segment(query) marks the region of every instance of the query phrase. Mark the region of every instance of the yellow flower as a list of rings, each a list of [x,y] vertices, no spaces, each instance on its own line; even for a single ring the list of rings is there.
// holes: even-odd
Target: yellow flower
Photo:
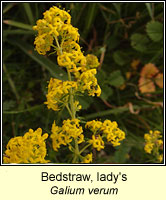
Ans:
[[[69,13],[64,10],[62,10],[55,6],[52,7],[47,11],[44,13],[43,12],[44,18],[44,20],[45,18],[47,22],[51,24],[51,23],[54,24],[55,24],[56,19],[59,18],[60,20],[61,21],[66,24],[70,24],[71,22],[71,17]]]
[[[52,140],[53,149],[56,151],[58,151],[58,150],[62,144],[65,145],[67,145],[66,140],[66,135],[63,134],[62,129],[61,127],[56,126],[55,121],[54,122],[52,125],[52,131],[51,129],[52,135],[51,133],[50,137]]]
[[[44,103],[47,104],[48,109],[53,109],[54,111],[58,111],[60,108],[60,104],[64,104],[64,103],[68,102],[69,96],[69,91],[72,87],[73,88],[73,92],[76,91],[77,91],[77,82],[71,81],[62,81],[58,79],[52,78],[51,78],[49,82],[48,89],[48,94],[45,96],[47,97],[47,101]]]
[[[110,120],[105,120],[101,129],[103,132],[103,134],[106,134],[107,140],[109,142],[111,142],[114,147],[120,145],[120,141],[124,140],[125,138],[125,132],[118,128],[118,126],[117,122],[113,121],[115,122],[111,122]]]
[[[66,42],[62,41],[60,45],[61,47],[61,51],[58,50],[57,53],[58,56],[57,61],[60,66],[65,67],[71,72],[76,73],[78,73],[79,70],[82,70],[82,68],[85,68],[86,64],[86,58],[81,51],[79,44],[74,41],[67,40]]]
[[[65,67],[71,72],[75,73],[79,71],[80,69],[81,71],[81,66],[85,66],[86,62],[85,58],[82,53],[81,51],[73,51],[70,53],[71,52],[67,53],[69,52],[64,52],[57,57],[57,61],[59,66],[64,67]]]
[[[75,112],[80,110],[82,107],[79,103],[79,101],[75,101],[74,104],[74,108]]]
[[[98,134],[102,135],[102,138],[106,138],[108,142],[110,142],[114,147],[120,145],[120,141],[124,140],[125,138],[125,132],[118,128],[118,125],[116,121],[112,122],[109,120],[105,120],[103,123],[100,121],[93,120],[86,123],[85,128],[89,128],[94,134],[94,135]]]
[[[147,132],[144,136],[145,142],[145,148],[144,148],[147,153],[151,153],[153,149],[154,148],[158,148],[158,149],[162,148],[163,144],[163,141],[159,138],[163,137],[161,136],[161,132],[156,130],[157,131],[154,131],[150,130],[148,134]]]
[[[100,96],[101,92],[101,89],[97,82],[97,80],[95,76],[96,72],[96,69],[90,69],[92,70],[88,70],[80,74],[81,75],[77,77],[78,87],[79,87],[81,92],[83,93],[87,90],[89,96],[95,96],[95,94],[98,96]]]
[[[45,161],[46,151],[47,153],[45,141],[49,135],[46,133],[42,135],[42,130],[43,129],[39,128],[35,131],[34,131],[31,129],[29,129],[29,132],[25,133],[25,135],[23,137],[21,136],[10,139],[10,140],[7,145],[7,149],[3,158],[4,163],[47,163],[50,161],[46,160]]]
[[[80,120],[78,119],[68,119],[63,121],[62,131],[67,135],[75,139],[79,137],[80,137],[80,136],[83,132],[83,130],[81,126],[79,124]]]
[[[64,120],[63,123],[62,127],[60,127],[56,126],[55,121],[54,122],[52,126],[52,130],[51,131],[52,133],[50,137],[52,140],[53,149],[57,152],[61,145],[69,145],[69,149],[71,148],[70,143],[71,143],[73,138],[76,139],[77,139],[78,144],[84,142],[84,138],[83,131],[82,127],[79,124],[80,120],[76,119],[66,119],[68,120]]]
[[[45,55],[47,51],[50,51],[51,46],[53,43],[53,37],[50,35],[45,34],[37,36],[34,43],[36,46],[36,50],[37,50],[39,54]]]
[[[152,150],[153,150],[154,144],[152,143],[147,143],[144,147],[145,152],[151,154]]]
[[[157,130],[155,131],[150,130],[149,133],[147,133],[144,135],[145,143],[144,149],[146,153],[151,154],[155,155],[153,156],[158,160],[156,161],[162,162],[163,157],[162,153],[160,156],[160,150],[164,149],[163,148],[163,140],[159,139],[163,136],[161,136],[161,132]]]
[[[96,135],[92,135],[92,139],[88,141],[90,142],[89,143],[93,145],[93,147],[97,149],[97,151],[101,151],[99,150],[104,149],[104,141],[103,141],[101,136],[100,135],[94,136]]]
[[[82,164],[83,163],[88,163],[92,162],[92,153],[88,154],[83,158]]]
[[[88,69],[97,68],[100,64],[98,61],[98,59],[95,55],[91,54],[88,54],[86,57],[86,61],[87,67]]]
[[[77,141],[79,145],[80,144],[86,140],[84,140],[84,136],[85,135],[81,134],[77,137]]]
[[[73,41],[79,41],[79,38],[80,36],[78,32],[78,29],[74,27],[70,24],[64,24],[61,28],[60,33],[60,35],[64,41],[65,40],[72,42]]]
[[[74,41],[68,41],[68,40],[64,42],[62,40],[61,44],[62,52],[72,53],[76,51],[79,52],[81,52],[81,48],[80,48],[79,44]]]
[[[47,51],[50,51],[51,47],[54,47],[53,42],[54,38],[55,40],[59,37],[61,37],[62,42],[67,40],[71,42],[74,41],[79,41],[79,36],[78,29],[73,27],[70,23],[71,23],[71,17],[69,13],[54,6],[53,6],[43,14],[44,16],[44,18],[37,21],[37,25],[32,28],[37,31],[38,31],[38,34],[36,38],[34,43],[39,54],[41,54],[45,55]]]
[[[133,61],[132,59],[131,66],[135,71],[137,69],[139,64],[140,64],[140,60],[138,59],[134,59]]]
[[[102,126],[102,122],[101,121],[97,121],[93,120],[94,121],[90,121],[86,123],[85,128],[89,128],[95,135],[97,132],[98,130],[99,132]]]
[[[73,54],[71,53],[63,52],[63,54],[59,55],[57,58],[58,65],[62,67],[66,67],[70,72],[76,72],[78,71],[75,61],[74,63]]]
[[[163,161],[163,154],[162,154],[158,156],[157,159],[160,163]]]

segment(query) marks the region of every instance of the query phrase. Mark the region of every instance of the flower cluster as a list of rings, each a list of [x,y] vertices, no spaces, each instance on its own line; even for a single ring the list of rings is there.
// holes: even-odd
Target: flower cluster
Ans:
[[[93,132],[92,139],[88,142],[93,145],[93,147],[97,149],[99,151],[102,149],[104,149],[104,143],[103,139],[106,138],[108,143],[109,141],[114,147],[120,145],[120,141],[121,141],[125,139],[125,133],[120,129],[119,129],[117,124],[114,120],[114,122],[109,121],[111,120],[106,120],[102,123],[101,121],[97,121],[93,120],[86,123],[85,127],[89,129]]]
[[[48,109],[52,108],[55,112],[56,111],[60,110],[60,105],[62,105],[68,102],[69,96],[69,91],[72,87],[73,91],[76,91],[77,89],[77,83],[73,81],[62,81],[58,79],[52,78],[51,78],[49,82],[48,89],[48,94],[46,95],[47,99],[48,100],[44,103],[47,104]]]
[[[96,68],[100,65],[99,64],[97,57],[92,54],[88,54],[86,57],[86,65],[88,66],[85,66],[89,69]]]
[[[101,92],[100,86],[98,84],[95,75],[97,73],[96,69],[99,65],[97,57],[93,55],[89,54],[86,56],[83,55],[81,48],[77,42],[79,41],[79,36],[78,29],[73,27],[70,23],[71,21],[71,17],[69,13],[54,6],[44,13],[44,18],[37,21],[37,25],[33,28],[39,32],[36,38],[34,43],[36,46],[36,50],[41,54],[46,54],[46,52],[51,50],[51,46],[57,54],[57,61],[58,65],[67,69],[68,73],[73,73],[75,81],[68,80],[70,81],[63,82],[59,80],[51,78],[48,86],[47,103],[46,101],[47,106],[55,111],[59,110],[58,104],[66,102],[69,96],[69,88],[74,88],[74,90],[70,90],[74,93],[82,93],[87,92],[90,97],[95,95],[100,96]],[[65,99],[62,98],[65,96]]]
[[[151,153],[156,157],[159,162],[162,162],[163,158],[163,155],[159,153],[161,152],[159,152],[163,147],[163,139],[162,141],[161,137],[162,139],[161,132],[156,130],[157,131],[154,131],[150,130],[149,133],[147,133],[144,135],[145,143],[144,149],[146,153],[151,154]]]
[[[93,131],[92,137],[93,138],[86,141],[84,140],[83,129],[80,125],[80,120],[76,119],[72,119],[72,120],[68,119],[63,121],[63,126],[61,127],[56,126],[55,121],[54,122],[52,126],[52,132],[51,136],[50,136],[52,140],[53,148],[57,152],[61,145],[68,145],[69,149],[73,152],[72,142],[75,138],[76,139],[78,144],[85,143],[87,143],[87,147],[91,146],[99,151],[105,147],[104,144],[104,139],[111,143],[114,147],[120,145],[120,141],[121,141],[126,138],[125,137],[125,133],[116,126],[118,126],[116,122],[111,122],[110,120],[106,120],[102,123],[101,121],[97,121],[93,120],[86,123],[85,128],[88,128],[92,133]],[[84,157],[79,154],[80,159],[81,157],[82,163],[87,163],[92,162],[92,153],[91,153],[89,154],[88,154]]]
[[[56,126],[55,121],[54,122],[52,126],[52,132],[51,136],[50,136],[52,140],[53,148],[57,152],[61,145],[69,145],[69,148],[71,148],[70,142],[71,143],[73,139],[76,139],[78,143],[79,144],[83,142],[84,140],[83,130],[79,123],[81,121],[77,119],[68,119],[63,121],[63,125],[62,127]]]
[[[89,96],[95,96],[95,94],[98,96],[100,96],[101,92],[100,86],[97,84],[97,80],[94,75],[96,74],[96,69],[90,69],[92,70],[88,70],[82,73],[79,78],[78,80],[78,84],[81,89],[80,91],[83,93],[85,92],[83,91],[88,91]]]
[[[73,155],[72,159],[72,163],[88,163],[92,162],[93,153],[87,153],[88,148],[96,148],[98,152],[105,147],[105,141],[111,143],[114,147],[120,145],[120,141],[125,140],[125,133],[119,129],[117,123],[106,119],[104,122],[92,120],[86,123],[84,128],[92,130],[91,136],[86,139],[80,120],[76,117],[76,112],[80,110],[81,106],[76,98],[76,96],[86,93],[90,96],[100,96],[101,90],[96,78],[97,68],[99,64],[97,57],[88,53],[85,57],[78,43],[79,41],[79,36],[78,29],[71,25],[71,17],[69,13],[54,6],[53,6],[43,14],[44,18],[38,20],[36,26],[33,27],[38,33],[35,39],[35,47],[38,53],[44,55],[49,51],[53,51],[56,55],[58,65],[66,70],[68,75],[68,80],[63,81],[55,78],[51,78],[48,85],[48,92],[46,96],[47,100],[45,103],[48,109],[58,111],[66,107],[71,117],[72,118],[64,120],[62,125],[58,126],[54,121],[52,125],[51,133],[50,137],[52,141],[53,150],[57,152],[62,145],[67,146]],[[7,146],[7,150],[5,151],[4,162],[7,163],[46,163],[50,161],[45,160],[46,152],[46,147],[45,140],[48,136],[48,134],[42,135],[42,131],[40,128],[35,131],[31,129],[22,137],[17,137],[10,140]]]
[[[37,50],[39,54],[45,55],[47,51],[50,51],[51,47],[54,47],[53,42],[55,38],[59,36],[60,37],[65,38],[63,39],[73,40],[75,41],[79,39],[79,35],[77,29],[71,26],[70,21],[71,23],[71,16],[65,11],[58,8],[54,6],[55,7],[52,7],[47,11],[43,13],[44,17],[43,19],[39,19],[37,22],[37,25],[33,27],[33,29],[38,31],[38,35],[35,39],[34,45],[35,43],[36,47],[36,51]]]
[[[50,161],[46,160],[45,161],[46,151],[47,153],[45,141],[49,135],[46,133],[42,135],[42,130],[43,129],[39,128],[35,131],[34,131],[31,129],[29,129],[29,132],[25,133],[23,137],[21,136],[11,138],[7,145],[7,149],[3,158],[4,163],[47,163]]]
[[[59,66],[67,68],[70,71],[68,72],[76,73],[81,70],[85,69],[86,63],[86,58],[81,51],[80,45],[73,41],[72,44],[74,45],[68,45],[68,47],[66,48],[62,46],[62,52],[58,53],[57,61]],[[70,42],[66,42],[65,45],[69,43]]]

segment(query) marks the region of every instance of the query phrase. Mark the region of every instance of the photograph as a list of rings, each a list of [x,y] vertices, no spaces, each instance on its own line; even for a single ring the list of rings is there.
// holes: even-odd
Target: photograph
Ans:
[[[56,165],[60,164],[97,165],[164,165],[165,161],[164,104],[164,27],[164,2],[107,2],[103,1],[97,2],[79,2],[75,1],[69,2],[18,2],[2,2],[2,56],[2,78],[1,82],[2,88],[1,94],[2,106],[1,120],[2,124],[1,135],[1,165]]]

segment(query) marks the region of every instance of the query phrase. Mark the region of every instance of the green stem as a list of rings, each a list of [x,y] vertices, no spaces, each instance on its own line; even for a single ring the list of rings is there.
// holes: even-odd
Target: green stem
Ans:
[[[72,114],[72,119],[75,119],[75,114],[74,103],[73,92],[71,87],[69,91],[70,97],[70,106]],[[67,68],[68,76],[69,81],[71,81],[71,75],[68,69]]]
[[[69,97],[70,109],[69,107],[66,103],[66,107],[69,113],[70,114],[72,119],[75,119],[75,111],[76,113],[74,106],[74,101],[73,92],[72,88],[70,88],[69,93]],[[76,163],[79,155],[80,155],[78,143],[77,139],[75,139],[75,146],[74,157],[72,163]],[[63,54],[62,49],[59,44],[58,40],[59,39],[55,36],[54,35],[56,43],[61,55]],[[67,69],[68,76],[68,80],[71,81],[72,81],[70,71]]]
[[[72,113],[67,103],[66,105],[65,105],[71,117],[72,117]]]
[[[5,64],[3,62],[3,69],[6,74],[8,81],[13,93],[14,93],[16,98],[17,102],[19,102],[20,97],[17,91],[14,83],[12,79],[9,74]]]
[[[18,114],[26,112],[30,112],[41,108],[43,107],[43,104],[35,106],[34,106],[27,109],[15,111],[3,111],[3,114]]]
[[[119,114],[124,112],[129,111],[129,107],[116,107],[118,108],[114,108],[109,110],[102,111],[95,113],[89,114],[83,117],[87,120],[92,119],[98,117],[100,117],[113,114],[116,115],[114,114]],[[140,106],[134,105],[133,107],[134,111],[136,109],[143,109],[150,108],[150,106],[148,105],[144,105]]]
[[[72,119],[75,119],[75,114],[74,101],[72,88],[71,87],[69,91],[70,97],[70,108],[72,115]],[[77,161],[78,156],[80,155],[78,143],[76,138],[75,140],[75,153],[72,163],[76,163]],[[68,69],[67,68],[68,76],[69,81],[71,81],[71,75]]]
[[[75,150],[74,154],[75,152],[74,157],[72,163],[77,163],[77,159],[79,156],[80,155],[78,143],[76,138],[75,140]]]
[[[86,150],[91,144],[90,143],[88,144],[83,148],[80,150],[80,154]]]
[[[55,40],[59,50],[60,50],[61,56],[63,54],[62,49],[59,44],[58,40],[56,36],[54,36]]]

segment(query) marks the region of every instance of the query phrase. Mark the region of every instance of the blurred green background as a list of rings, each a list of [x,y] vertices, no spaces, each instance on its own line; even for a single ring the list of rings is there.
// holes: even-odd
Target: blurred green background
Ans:
[[[80,38],[80,44],[85,54],[92,53],[98,57],[101,64],[98,70],[97,78],[102,90],[102,97],[90,97],[86,96],[79,99],[83,107],[79,114],[83,121],[96,119],[117,121],[121,129],[126,132],[126,138],[119,147],[113,148],[111,145],[107,144],[105,149],[99,153],[94,151],[94,163],[154,163],[155,159],[151,155],[147,155],[144,151],[144,134],[151,130],[158,130],[163,132],[163,89],[156,86],[155,92],[148,95],[140,92],[138,85],[141,70],[145,64],[152,63],[157,67],[160,73],[163,73],[163,3],[60,3],[3,3],[3,78],[2,82],[3,86],[3,153],[10,138],[22,135],[31,128],[36,130],[39,127],[50,134],[51,126],[54,120],[61,125],[61,121],[69,117],[67,111],[64,110],[58,113],[48,109],[43,103],[46,101],[47,87],[50,77],[54,77],[65,80],[66,76],[65,71],[57,66],[56,57],[52,55],[43,56],[38,54],[34,49],[34,40],[37,33],[31,29],[38,19],[43,17],[43,12],[47,10],[52,6],[60,6],[66,10],[69,10],[72,17],[72,26],[79,28]],[[66,147],[62,148],[58,153],[54,153],[51,146],[51,141],[47,141],[49,158],[52,162],[61,163],[66,163],[69,159]]]

